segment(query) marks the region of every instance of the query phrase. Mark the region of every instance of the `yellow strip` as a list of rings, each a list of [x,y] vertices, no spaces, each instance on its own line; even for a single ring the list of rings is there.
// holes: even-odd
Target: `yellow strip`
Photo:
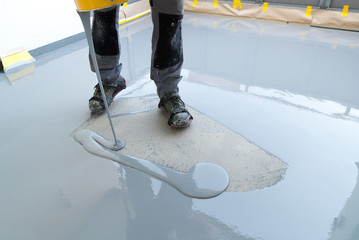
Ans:
[[[305,17],[306,15],[306,17],[310,17],[311,15],[312,6],[307,6],[306,13]]]
[[[214,8],[217,8],[218,4],[218,0],[214,0]]]
[[[263,3],[263,7],[262,11],[265,12],[267,11],[268,3],[269,2],[265,2]]]
[[[197,3],[197,0],[194,0],[192,7],[196,7]]]
[[[347,16],[349,8],[349,5],[344,5],[343,8],[342,16],[345,17]]]
[[[121,21],[119,21],[119,23],[120,25],[128,22],[139,18],[151,12],[151,10],[149,10],[141,14],[135,16],[131,18],[125,19]]]
[[[18,53],[17,53],[4,57],[1,59],[4,71],[5,70],[10,66],[18,62],[25,61],[27,61],[33,59],[33,58],[27,51],[23,51]]]
[[[126,1],[124,4],[125,9],[126,8],[127,9],[128,8],[127,3]]]
[[[242,8],[241,1],[239,0],[234,0],[233,5],[233,9],[237,9],[238,5],[241,10]]]

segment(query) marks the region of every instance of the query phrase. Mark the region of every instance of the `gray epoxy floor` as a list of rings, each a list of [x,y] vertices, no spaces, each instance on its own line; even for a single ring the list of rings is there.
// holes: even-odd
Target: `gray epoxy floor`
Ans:
[[[35,73],[10,84],[4,75],[0,74],[0,97],[3,103],[0,107],[0,239],[271,239],[357,239],[359,235],[359,185],[357,187],[359,154],[358,142],[359,130],[359,98],[356,93],[358,87],[359,33],[223,17],[186,13],[183,26],[184,34],[185,63],[183,73],[184,79],[180,86],[182,96],[187,104],[218,121],[287,163],[289,167],[283,180],[270,188],[242,193],[225,193],[210,200],[196,200],[185,197],[171,187],[132,169],[114,165],[109,161],[90,155],[69,136],[89,115],[86,103],[97,80],[88,68],[86,41],[81,41],[38,58]],[[119,97],[154,95],[155,89],[149,78],[151,24],[148,16],[121,28],[124,71],[129,87]]]

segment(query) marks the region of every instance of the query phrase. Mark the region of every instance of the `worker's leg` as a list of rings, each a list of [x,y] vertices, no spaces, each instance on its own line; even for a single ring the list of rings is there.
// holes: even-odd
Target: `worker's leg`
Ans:
[[[103,83],[107,99],[107,103],[111,104],[116,94],[120,91],[125,88],[125,80],[120,76],[122,65],[119,63],[120,53],[119,26],[118,21],[119,6],[116,6],[95,11],[93,20],[92,33],[96,57],[100,72],[101,79]],[[105,109],[99,87],[96,84],[94,95],[89,102],[89,108],[94,113],[103,112]],[[92,71],[95,71],[91,57],[90,58],[90,63]]]
[[[178,92],[178,84],[181,79],[181,72],[183,61],[183,53],[181,25],[183,16],[183,0],[151,0],[152,19],[154,27],[152,38],[152,50],[151,73],[151,79],[154,80],[157,87],[158,96],[161,98],[166,94],[174,92]]]
[[[151,0],[152,19],[154,27],[153,31],[152,40],[151,78],[155,83],[157,87],[157,93],[160,99],[159,107],[163,108],[169,115],[168,124],[174,127],[184,127],[189,125],[193,118],[186,108],[184,102],[180,99],[178,85],[181,80],[181,73],[183,62],[182,26],[182,22],[184,6],[184,0]]]

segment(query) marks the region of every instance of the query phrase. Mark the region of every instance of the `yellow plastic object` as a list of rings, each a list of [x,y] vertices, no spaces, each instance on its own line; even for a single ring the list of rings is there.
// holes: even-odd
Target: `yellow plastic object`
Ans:
[[[238,5],[241,10],[242,8],[241,1],[239,0],[234,0],[233,5],[233,9],[237,9]]]
[[[342,16],[345,17],[348,15],[349,5],[344,5],[343,7]]]
[[[3,68],[5,72],[11,68],[11,67],[15,67],[22,64],[27,63],[34,61],[33,57],[26,51],[20,51],[22,52],[15,53],[8,56],[4,57],[1,59],[2,61]]]
[[[311,14],[312,6],[307,6],[306,15],[304,16],[309,17],[311,16]]]
[[[77,4],[78,11],[88,11],[100,9],[116,5],[126,2],[128,1],[126,0],[75,0],[76,6]]]
[[[263,5],[262,11],[265,12],[267,11],[268,6],[268,2],[264,2]]]

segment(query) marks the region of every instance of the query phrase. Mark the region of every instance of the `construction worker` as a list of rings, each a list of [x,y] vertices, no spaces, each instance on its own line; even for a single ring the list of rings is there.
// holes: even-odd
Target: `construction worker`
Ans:
[[[180,98],[178,85],[182,78],[181,73],[183,62],[183,50],[181,26],[184,9],[184,0],[150,0],[153,27],[152,42],[151,71],[150,75],[157,88],[157,93],[160,100],[158,106],[166,111],[169,117],[168,124],[173,127],[184,127],[189,126],[193,118],[186,108],[184,103]],[[121,75],[122,64],[119,62],[121,51],[119,33],[118,15],[120,6],[116,5],[108,8],[95,11],[93,20],[92,33],[94,43],[95,51],[108,105],[111,104],[116,94],[126,88],[126,81]],[[89,107],[91,112],[95,114],[103,112],[105,108],[99,86],[97,83],[93,96],[89,101]],[[90,57],[91,70],[95,72],[91,58]]]

